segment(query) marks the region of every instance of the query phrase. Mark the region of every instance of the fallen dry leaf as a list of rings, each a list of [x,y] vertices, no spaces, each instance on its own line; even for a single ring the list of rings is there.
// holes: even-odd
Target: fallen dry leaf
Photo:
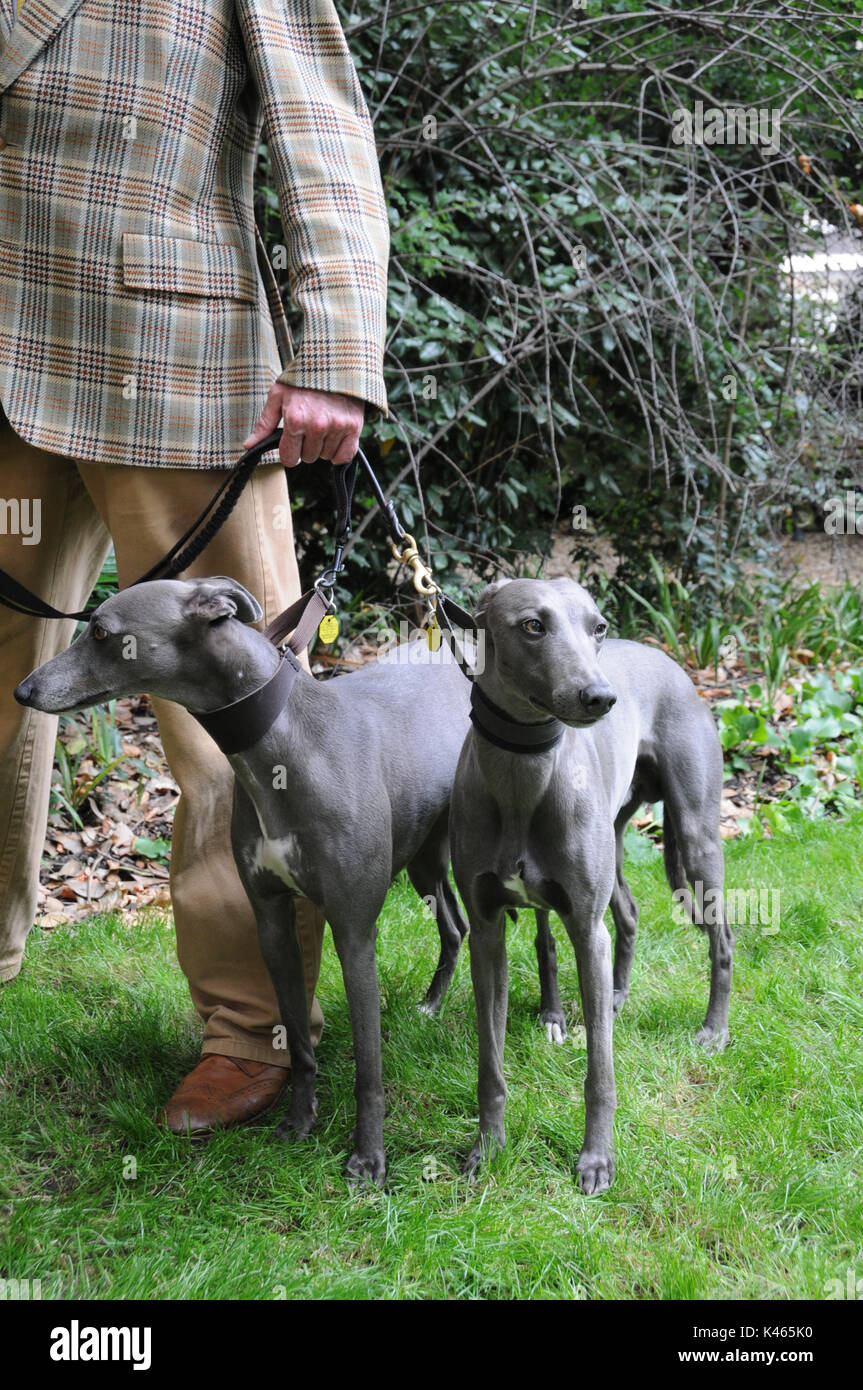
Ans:
[[[52,911],[41,915],[36,918],[36,925],[43,930],[51,930],[56,927],[67,923],[69,919],[67,915],[62,911]]]

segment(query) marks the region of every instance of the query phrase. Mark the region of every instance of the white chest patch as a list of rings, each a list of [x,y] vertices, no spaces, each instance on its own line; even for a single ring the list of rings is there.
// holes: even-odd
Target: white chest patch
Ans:
[[[523,903],[529,904],[529,899],[527,889],[523,878],[518,875],[513,875],[508,878],[501,879],[503,886]]]
[[[273,839],[264,837],[258,840],[251,866],[253,872],[267,871],[275,875],[293,891],[298,893],[302,892],[295,876],[299,871],[300,858],[295,837],[289,835]]]

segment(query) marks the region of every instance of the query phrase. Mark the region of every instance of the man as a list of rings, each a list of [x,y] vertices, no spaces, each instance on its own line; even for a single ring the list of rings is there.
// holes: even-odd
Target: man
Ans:
[[[285,420],[280,457],[267,453],[229,522],[188,574],[232,574],[259,597],[268,621],[300,594],[284,468],[321,458],[343,465],[354,455],[366,407],[376,414],[388,408],[382,379],[388,230],[370,120],[332,0],[143,0],[121,7],[104,0],[0,0],[0,499],[27,501],[39,525],[27,534],[0,534],[0,566],[56,607],[75,611],[86,603],[112,538],[122,585],[144,572],[191,523],[243,449]],[[273,1046],[278,1007],[258,948],[254,921],[232,861],[228,832],[232,779],[228,764],[195,720],[172,702],[154,701],[167,759],[181,790],[173,835],[171,885],[179,959],[204,1026],[203,1059],[165,1108],[164,1119],[175,1131],[200,1133],[253,1118],[278,1101],[290,1059]],[[39,621],[0,610],[0,982],[16,977],[34,914],[57,720],[16,706],[10,691],[28,671],[70,643],[74,623]],[[253,172],[261,132],[269,144],[285,234],[288,275],[303,331],[295,354],[269,260],[253,225]],[[324,924],[313,905],[302,902],[297,914],[315,1037],[323,1024],[315,993]]]

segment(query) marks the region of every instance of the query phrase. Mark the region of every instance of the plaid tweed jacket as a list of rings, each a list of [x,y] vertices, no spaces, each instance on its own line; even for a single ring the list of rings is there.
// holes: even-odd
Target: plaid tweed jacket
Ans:
[[[70,457],[122,464],[225,468],[235,461],[274,380],[361,397],[377,411],[387,411],[383,380],[388,226],[370,119],[332,0],[27,0],[16,23],[17,0],[0,0],[0,400],[15,431],[32,444]],[[302,312],[302,334],[295,354],[272,268],[253,221],[253,172],[260,138],[268,140],[285,234],[287,271],[294,303]]]

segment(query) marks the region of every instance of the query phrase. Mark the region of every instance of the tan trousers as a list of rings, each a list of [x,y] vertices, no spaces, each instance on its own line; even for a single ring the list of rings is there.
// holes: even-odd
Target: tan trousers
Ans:
[[[221,471],[112,466],[72,460],[33,447],[14,434],[0,406],[0,567],[55,607],[72,612],[85,606],[113,538],[120,585],[128,585],[165,553],[199,513],[224,475]],[[230,849],[229,828],[233,775],[226,759],[191,714],[172,702],[153,700],[168,764],[181,790],[172,836],[171,887],[179,960],[204,1027],[203,1051],[288,1066],[288,1053],[273,1047],[273,1027],[280,1021],[275,997],[258,945],[253,914],[238,877]],[[16,977],[34,918],[58,718],[18,706],[10,693],[22,678],[72,641],[75,621],[40,621],[0,607],[0,982]],[[261,602],[266,623],[300,594],[284,468],[260,464],[227,523],[187,575],[227,574],[243,583]],[[297,924],[304,960],[314,1042],[319,1039],[324,1020],[314,994],[319,972],[324,921],[307,900],[297,900]],[[16,533],[14,499],[37,544]]]

